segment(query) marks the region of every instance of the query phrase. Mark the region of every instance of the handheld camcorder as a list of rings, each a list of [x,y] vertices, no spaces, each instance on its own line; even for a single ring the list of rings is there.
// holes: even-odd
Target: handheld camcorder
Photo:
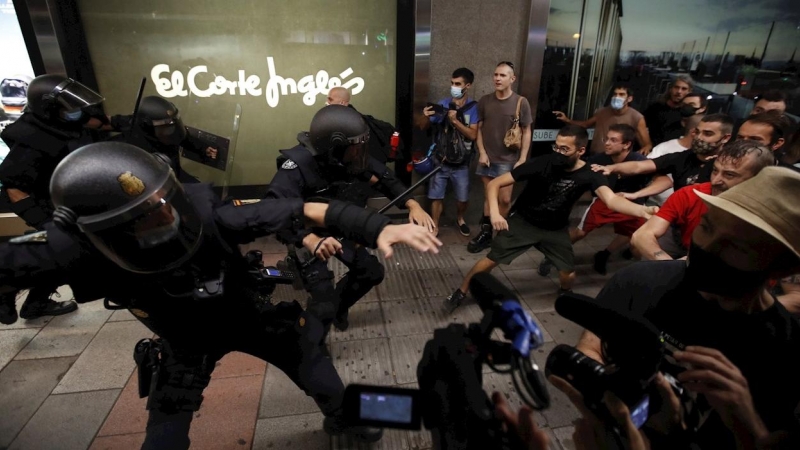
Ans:
[[[344,410],[350,424],[407,429],[419,429],[423,425],[431,431],[435,449],[521,449],[526,448],[516,435],[504,432],[501,423],[494,414],[494,405],[482,388],[482,367],[485,363],[496,372],[511,375],[515,387],[523,401],[533,409],[540,410],[549,406],[549,396],[542,372],[530,358],[530,352],[543,344],[543,333],[524,310],[515,296],[490,274],[478,274],[470,281],[470,289],[484,313],[481,322],[467,325],[455,324],[435,330],[433,338],[426,343],[417,371],[420,390],[360,385],[350,385],[346,388]],[[500,327],[509,343],[491,339],[492,332]]]
[[[685,422],[689,430],[698,429],[711,412],[711,407],[704,399],[686,391],[676,379],[677,375],[687,369],[678,364],[672,355],[675,350],[682,350],[686,347],[670,336],[657,330],[655,326],[644,318],[600,306],[592,298],[578,294],[571,293],[560,296],[556,301],[555,309],[562,316],[584,327],[601,338],[603,358],[608,364],[604,365],[587,356],[575,348],[567,345],[559,345],[549,355],[546,364],[546,376],[555,375],[564,379],[583,395],[586,406],[609,426],[610,441],[622,446],[625,438],[603,402],[604,391],[611,391],[629,407],[633,423],[638,427],[642,426],[650,416],[661,409],[660,398],[653,382],[659,372],[665,377],[682,403]]]

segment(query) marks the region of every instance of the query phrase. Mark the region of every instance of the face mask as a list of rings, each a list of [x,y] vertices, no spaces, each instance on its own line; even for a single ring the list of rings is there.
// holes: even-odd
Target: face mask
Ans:
[[[172,208],[172,212],[174,219],[172,223],[147,230],[138,234],[137,239],[141,248],[152,248],[172,240],[178,233],[180,222],[180,216],[174,208]]]
[[[556,167],[568,167],[573,165],[570,157],[566,155],[562,154],[558,152],[553,152],[553,165]]]
[[[76,122],[80,120],[83,116],[83,111],[81,110],[75,110],[75,111],[63,113],[63,117],[65,121],[74,122]]]
[[[686,280],[694,286],[698,291],[725,296],[737,296],[755,291],[763,285],[768,278],[767,273],[760,271],[743,271],[732,267],[723,261],[719,256],[706,251],[692,242],[690,246],[688,257],[689,262],[686,271]]]
[[[691,105],[685,104],[679,108],[679,112],[682,117],[686,118],[691,117],[696,114],[696,113],[699,108],[696,108]]]
[[[450,90],[451,96],[454,98],[461,98],[464,94],[464,89],[456,87],[451,87]]]
[[[625,99],[624,99],[620,97],[613,97],[610,102],[610,106],[615,110],[621,110],[625,105]]]
[[[701,140],[698,138],[694,138],[692,144],[692,151],[696,154],[701,156],[705,156],[710,155],[716,153],[717,149],[722,145],[721,140],[716,142],[708,142]]]

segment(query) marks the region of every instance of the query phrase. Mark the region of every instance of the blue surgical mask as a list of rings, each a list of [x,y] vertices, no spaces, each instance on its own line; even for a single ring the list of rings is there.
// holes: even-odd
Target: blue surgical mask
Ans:
[[[62,115],[65,121],[74,122],[79,121],[83,116],[83,111],[79,109],[71,112],[66,112]]]
[[[452,87],[450,88],[451,96],[454,98],[460,98],[464,95],[464,91],[463,88],[456,87]]]
[[[625,99],[624,99],[620,97],[613,97],[610,102],[610,106],[615,110],[622,110],[625,105]]]

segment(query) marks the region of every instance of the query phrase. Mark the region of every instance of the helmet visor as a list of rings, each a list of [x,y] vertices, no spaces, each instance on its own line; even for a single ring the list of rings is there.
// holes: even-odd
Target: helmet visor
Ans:
[[[171,198],[161,197],[154,207],[134,219],[109,228],[95,231],[86,230],[86,234],[99,250],[124,269],[140,273],[154,273],[172,269],[182,264],[190,258],[199,245],[202,232],[202,223],[195,209],[189,202],[180,186]]]
[[[334,151],[334,154],[345,167],[352,173],[359,173],[367,168],[369,134],[368,132],[353,138],[348,138],[348,145]]]
[[[56,87],[52,94],[61,106],[68,111],[85,108],[90,106],[99,104],[103,102],[104,98],[96,92],[77,81],[71,79],[67,79]]]
[[[154,133],[157,140],[162,143],[168,145],[180,145],[186,137],[187,133],[179,114],[178,114],[173,117],[167,119],[157,120],[153,120]]]

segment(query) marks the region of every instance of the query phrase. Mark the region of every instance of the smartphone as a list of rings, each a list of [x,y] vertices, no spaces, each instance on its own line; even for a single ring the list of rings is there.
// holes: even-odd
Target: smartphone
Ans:
[[[345,389],[344,398],[344,412],[349,424],[415,430],[419,430],[422,424],[421,391],[413,389],[397,388],[392,387],[351,384]]]
[[[437,114],[443,114],[445,113],[445,109],[442,105],[428,102],[427,105],[428,107],[432,107],[433,111]]]

